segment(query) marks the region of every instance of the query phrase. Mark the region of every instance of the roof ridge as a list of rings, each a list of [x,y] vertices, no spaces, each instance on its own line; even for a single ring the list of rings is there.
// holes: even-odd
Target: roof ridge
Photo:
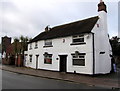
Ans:
[[[92,17],[91,17],[79,20],[72,22],[64,24],[63,24],[53,27],[54,28],[67,25],[79,22],[83,21],[97,17],[99,16],[94,16]]]
[[[74,35],[85,33],[90,33],[96,23],[99,18],[98,16],[94,16],[94,17],[87,18],[82,20],[77,21],[66,24],[61,25],[57,26],[54,27],[49,30],[50,31],[45,32],[45,31],[40,33],[40,34],[33,38],[32,41],[31,41],[28,43],[35,42],[41,40],[51,39],[56,38],[69,36]],[[61,31],[62,30],[64,31]]]

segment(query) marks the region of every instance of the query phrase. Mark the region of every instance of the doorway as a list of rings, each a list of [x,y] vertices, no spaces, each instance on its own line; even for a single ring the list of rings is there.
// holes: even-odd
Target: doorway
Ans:
[[[36,69],[38,69],[38,59],[39,55],[36,55]]]
[[[67,68],[66,70],[67,66],[67,55],[59,55],[60,59],[60,72],[66,72]]]

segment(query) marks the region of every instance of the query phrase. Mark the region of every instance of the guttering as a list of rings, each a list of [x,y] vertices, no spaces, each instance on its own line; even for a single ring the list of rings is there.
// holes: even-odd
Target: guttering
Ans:
[[[94,33],[92,33],[93,39],[92,37],[93,41],[92,40],[93,47],[93,77],[95,74],[95,46],[94,37]]]

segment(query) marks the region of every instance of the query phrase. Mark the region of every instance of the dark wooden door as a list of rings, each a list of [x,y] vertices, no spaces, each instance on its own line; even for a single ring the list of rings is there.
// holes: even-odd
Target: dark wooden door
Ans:
[[[36,69],[38,69],[38,59],[39,55],[36,55]]]
[[[66,72],[66,71],[67,63],[66,65],[67,61],[66,63],[67,59],[67,55],[60,55],[60,72]]]

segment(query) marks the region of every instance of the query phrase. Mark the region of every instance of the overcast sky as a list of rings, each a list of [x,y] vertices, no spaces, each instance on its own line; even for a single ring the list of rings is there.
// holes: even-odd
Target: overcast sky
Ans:
[[[97,9],[99,8],[97,6],[100,0],[0,0],[0,37],[2,37],[6,35],[10,37],[20,36],[21,35],[31,37],[33,38],[41,32],[45,30],[43,29],[48,25],[50,25],[50,27],[58,26],[59,25],[68,23],[80,20],[94,16],[98,15]],[[107,6],[108,16],[108,31],[110,35],[110,36],[114,36],[118,35],[118,1],[120,0],[103,0]]]
[[[120,39],[120,2],[119,0],[118,7],[118,36]]]

